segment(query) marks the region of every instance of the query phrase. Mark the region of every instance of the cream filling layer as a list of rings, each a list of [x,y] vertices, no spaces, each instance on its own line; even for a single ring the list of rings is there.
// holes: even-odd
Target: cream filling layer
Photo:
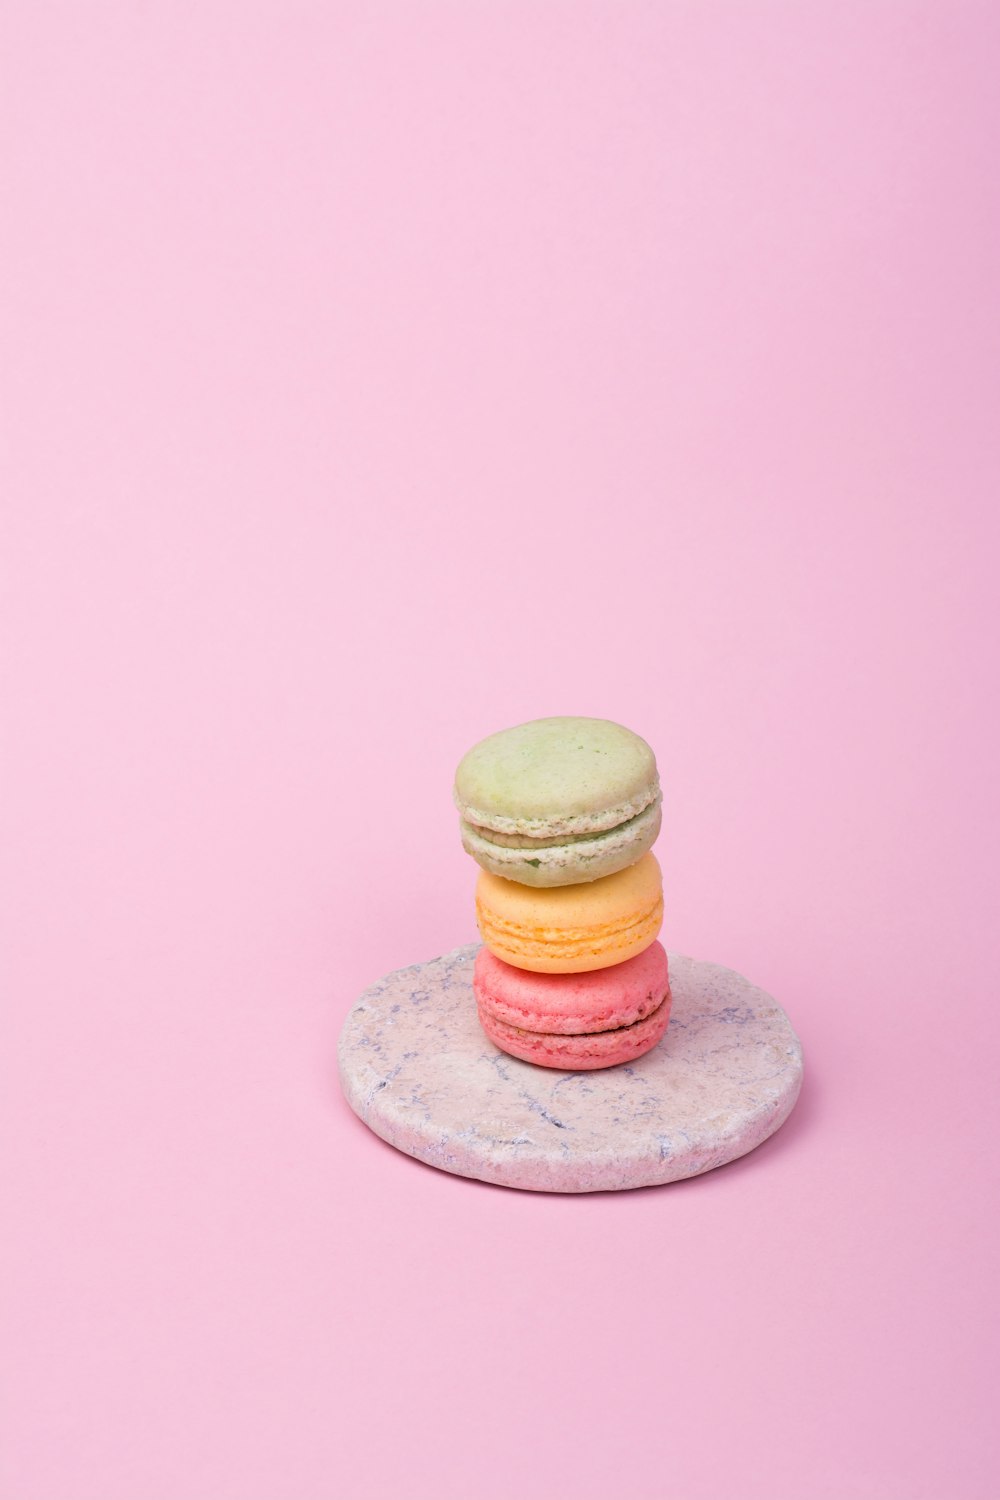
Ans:
[[[658,779],[631,798],[617,805],[598,812],[532,819],[504,816],[466,805],[456,797],[456,804],[464,821],[486,836],[498,834],[525,838],[544,845],[545,841],[565,842],[573,838],[581,838],[607,831],[632,820],[652,804],[660,802],[661,792]]]
[[[476,998],[480,1011],[515,1030],[531,1033],[575,1036],[623,1030],[655,1013],[670,994],[668,982],[624,1008],[608,1004],[602,1010],[589,1012],[585,1017],[572,1017],[565,1014],[518,1006],[491,997],[477,987]]]
[[[487,1017],[494,1025],[512,1035],[526,1039],[548,1039],[562,1045],[584,1042],[590,1038],[602,1042],[624,1037],[641,1029],[646,1030],[661,1017],[664,1006],[671,998],[669,986],[651,1009],[630,1022],[604,1028],[570,1033],[547,1031],[543,1029],[533,1029],[516,1024],[490,1010],[480,1001],[478,1007],[481,1016]]]
[[[634,817],[602,830],[535,837],[526,833],[508,833],[474,824],[467,819],[462,819],[462,830],[466,836],[497,848],[528,853],[589,843],[594,845],[640,835],[659,815],[660,797],[658,796]]]

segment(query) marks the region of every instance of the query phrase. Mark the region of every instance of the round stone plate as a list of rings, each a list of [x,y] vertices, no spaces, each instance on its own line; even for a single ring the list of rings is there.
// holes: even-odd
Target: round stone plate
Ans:
[[[669,955],[673,1008],[664,1041],[634,1063],[588,1072],[560,1072],[519,1061],[498,1050],[480,1029],[472,987],[473,964],[478,945],[470,945],[425,963],[391,973],[366,990],[346,1018],[339,1044],[339,1069],[345,1097],[364,1123],[394,1147],[444,1171],[521,1189],[567,1192],[615,1190],[662,1184],[708,1171],[753,1150],[782,1125],[796,1101],[802,1078],[801,1046],[781,1006],[740,975],[715,964]]]

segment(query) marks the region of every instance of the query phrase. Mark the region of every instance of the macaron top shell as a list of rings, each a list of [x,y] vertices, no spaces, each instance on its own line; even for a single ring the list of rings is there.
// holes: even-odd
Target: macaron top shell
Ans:
[[[655,758],[649,745],[626,727],[608,720],[580,717],[552,717],[533,721],[495,733],[474,746],[459,763],[454,788],[455,801],[466,822],[506,835],[553,839],[566,834],[579,836],[608,829],[635,817],[660,796]]]

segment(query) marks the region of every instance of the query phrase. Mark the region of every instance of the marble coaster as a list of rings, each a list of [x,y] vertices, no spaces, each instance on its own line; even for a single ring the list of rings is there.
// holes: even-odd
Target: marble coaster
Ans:
[[[752,1150],[780,1127],[796,1102],[802,1078],[802,1049],[783,1009],[769,996],[730,969],[680,956],[669,955],[673,1008],[664,1041],[636,1062],[596,1071],[568,1073],[520,1062],[495,1048],[478,1023],[472,985],[475,944],[419,965],[392,972],[365,991],[346,1018],[339,1042],[340,1077],[347,1101],[366,1125],[394,1147],[444,1171],[521,1189],[567,1192],[615,1190],[662,1184],[708,1171]]]

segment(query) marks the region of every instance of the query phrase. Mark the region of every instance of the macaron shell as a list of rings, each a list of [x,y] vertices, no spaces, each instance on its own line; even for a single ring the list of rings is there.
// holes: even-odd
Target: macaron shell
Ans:
[[[667,1029],[672,998],[668,989],[666,998],[654,1012],[630,1026],[613,1030],[574,1035],[535,1033],[514,1027],[479,1009],[479,1020],[488,1038],[501,1050],[521,1060],[540,1066],[567,1071],[593,1070],[630,1062],[647,1053],[661,1041]]]
[[[460,826],[463,848],[486,870],[503,878],[539,888],[587,883],[626,868],[650,849],[658,836],[661,825],[661,802],[658,794],[652,803],[636,816],[612,829],[563,842],[554,839],[542,844],[524,838],[521,846],[512,847],[497,841],[497,835],[463,820]]]
[[[659,787],[655,758],[648,744],[626,727],[607,720],[576,717],[555,717],[532,721],[494,734],[475,745],[463,758],[456,772],[454,799],[465,820],[477,826],[543,838],[564,833],[577,834],[601,831],[635,817],[657,796]]]
[[[482,871],[477,884],[476,903],[477,920],[484,943],[498,958],[516,967],[543,973],[571,973],[608,968],[639,954],[657,938],[662,922],[663,910],[661,873],[655,857],[649,853],[626,869],[586,884],[536,889]]]
[[[612,1030],[631,1025],[655,1011],[669,992],[667,955],[660,942],[653,942],[643,953],[613,967],[572,974],[550,974],[527,971],[506,964],[483,946],[477,954],[473,974],[473,986],[479,1011],[499,1022],[524,1031],[570,1035]]]

